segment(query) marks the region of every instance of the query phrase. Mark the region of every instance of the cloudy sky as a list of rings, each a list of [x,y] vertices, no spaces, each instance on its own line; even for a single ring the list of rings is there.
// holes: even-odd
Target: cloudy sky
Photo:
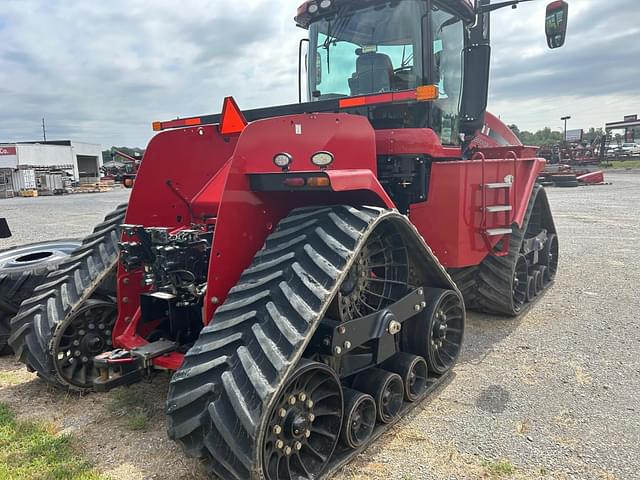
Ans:
[[[74,0],[2,0],[0,16],[0,141],[34,140],[41,137],[41,117],[46,117],[48,138],[69,138],[100,143],[105,147],[113,145],[144,146],[150,140],[152,121],[220,111],[223,96],[234,95],[242,108],[297,102],[297,48],[304,31],[296,28],[292,19],[300,0],[120,0],[100,1]],[[564,49],[548,51],[544,36],[544,0],[521,5],[518,10],[504,9],[493,15],[493,64],[490,109],[508,122],[533,131],[546,126],[560,130],[560,117],[567,114],[573,117],[569,128],[587,128],[622,119],[625,114],[640,113],[640,2],[636,0],[571,0],[569,38]]]

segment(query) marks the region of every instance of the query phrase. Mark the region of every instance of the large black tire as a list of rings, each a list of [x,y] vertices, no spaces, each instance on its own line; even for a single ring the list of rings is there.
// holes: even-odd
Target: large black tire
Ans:
[[[113,278],[119,250],[120,227],[123,222],[127,205],[122,205],[108,215],[102,223],[95,227],[93,233],[84,238],[80,247],[69,257],[60,264],[58,270],[50,273],[46,280],[34,290],[34,296],[23,302],[18,313],[11,321],[11,336],[9,340],[18,360],[26,364],[29,369],[35,371],[40,377],[57,386],[73,390],[87,390],[70,384],[57,372],[53,359],[56,353],[53,349],[55,336],[71,312],[77,310],[98,291],[100,300],[112,296],[115,292]]]
[[[46,277],[53,270],[75,250],[81,245],[81,240],[75,239],[60,239],[15,247],[0,251],[0,354],[11,354],[12,350],[8,344],[10,333],[10,322],[12,318],[18,311],[21,303],[32,295],[33,291]]]
[[[182,365],[172,378],[167,399],[168,435],[183,447],[187,455],[202,459],[217,476],[226,480],[264,478],[263,450],[271,416],[286,380],[293,374],[314,332],[357,258],[367,239],[383,221],[401,231],[418,268],[428,270],[429,274],[415,273],[431,287],[456,289],[454,284],[405,217],[395,212],[376,208],[336,206],[293,211],[268,238],[212,320],[201,332],[199,339],[186,355]]]
[[[472,308],[487,313],[509,316],[516,316],[521,313],[524,306],[513,300],[514,278],[516,266],[521,253],[525,237],[532,237],[538,234],[542,229],[546,229],[549,235],[556,232],[545,191],[542,186],[536,185],[533,189],[521,229],[514,226],[509,245],[509,253],[505,256],[490,255],[479,265],[477,279],[477,287]]]

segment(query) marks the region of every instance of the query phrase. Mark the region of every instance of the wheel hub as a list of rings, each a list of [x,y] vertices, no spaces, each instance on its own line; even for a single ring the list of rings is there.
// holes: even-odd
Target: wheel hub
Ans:
[[[287,440],[300,440],[306,438],[305,433],[310,430],[312,423],[310,414],[313,414],[311,409],[303,410],[299,408],[295,408],[288,412],[285,422],[284,432],[288,433]]]
[[[62,323],[54,336],[53,343],[53,354],[55,361],[55,367],[59,377],[71,386],[86,389],[91,388],[98,373],[93,364],[93,357],[109,349],[112,344],[111,336],[116,317],[117,309],[115,303],[93,300],[88,300],[85,305]]]
[[[266,478],[270,480],[291,480],[301,478],[316,477],[324,468],[332,454],[337,443],[343,416],[342,391],[340,383],[334,372],[325,365],[305,361],[305,365],[295,372],[284,387],[276,402],[263,438],[263,464]]]

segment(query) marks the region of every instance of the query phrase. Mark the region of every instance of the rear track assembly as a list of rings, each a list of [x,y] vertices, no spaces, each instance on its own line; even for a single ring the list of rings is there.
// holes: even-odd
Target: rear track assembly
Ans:
[[[270,236],[190,351],[171,381],[167,403],[169,436],[180,443],[188,455],[202,458],[218,477],[228,479],[265,478],[272,480],[319,477],[342,466],[443,381],[458,355],[464,323],[464,306],[459,291],[407,219],[396,212],[366,207],[330,207],[294,210]],[[354,357],[376,358],[376,346],[380,356],[384,346],[402,351],[346,375],[339,360],[352,348]],[[386,324],[386,331],[370,331],[370,337],[378,340],[361,345],[334,341],[360,320],[374,329]],[[449,350],[451,357],[439,373],[428,371],[424,356],[445,344],[441,339],[456,343],[458,350]],[[380,242],[379,231],[402,233],[392,247]],[[412,270],[411,285],[395,279],[406,276],[407,251]],[[419,320],[432,306],[439,312],[438,319]],[[357,298],[351,294],[363,275],[368,279]],[[376,245],[385,247],[384,263],[371,264],[383,258],[373,253]],[[342,321],[328,319],[327,312],[344,317]],[[375,300],[381,302],[372,309],[365,307]],[[445,301],[454,299],[454,304],[449,311]],[[386,286],[375,290],[373,283]],[[407,341],[406,336],[423,341]],[[376,325],[376,308],[380,316]]]
[[[58,387],[81,391],[90,389],[97,373],[92,365],[92,356],[109,349],[111,326],[115,318],[115,288],[114,275],[118,257],[118,244],[120,236],[120,226],[124,219],[127,205],[123,205],[108,215],[83,241],[82,245],[53,272],[49,275],[45,282],[35,289],[32,297],[22,304],[18,313],[11,321],[11,335],[9,342],[14,349],[16,357],[42,378]]]

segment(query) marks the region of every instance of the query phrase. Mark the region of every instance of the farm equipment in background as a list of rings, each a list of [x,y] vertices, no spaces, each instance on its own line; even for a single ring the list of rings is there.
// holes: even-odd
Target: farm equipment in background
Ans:
[[[23,304],[12,321],[10,342],[18,358],[50,383],[72,391],[105,391],[142,380],[158,370],[174,371],[167,398],[168,435],[223,479],[264,478],[271,480],[320,478],[346,463],[444,381],[456,361],[464,338],[465,307],[500,315],[517,316],[552,284],[558,265],[558,238],[545,192],[535,181],[545,165],[534,149],[509,140],[509,129],[496,119],[485,127],[490,57],[489,12],[520,2],[446,1],[308,0],[298,9],[296,24],[309,31],[306,78],[308,102],[241,112],[231,97],[226,98],[221,114],[157,122],[128,204],[111,213]],[[565,42],[567,3],[555,0],[547,9],[548,46],[558,48]]]
[[[538,176],[538,182],[544,186],[571,187],[577,187],[581,185],[600,185],[605,184],[604,171],[564,164],[556,163],[547,163]],[[486,148],[498,148],[506,146],[516,145],[533,151],[537,150],[538,156],[542,153],[547,154],[552,150],[548,147],[524,147],[514,132],[498,118],[487,111],[484,118],[484,126],[478,133],[470,146],[477,149]]]
[[[143,157],[135,157],[116,149],[112,149],[111,153],[112,161],[107,163],[102,167],[103,171],[103,178],[108,179],[113,179],[116,183],[120,183],[127,188],[133,188],[136,176],[141,164]],[[120,157],[120,161],[116,160]]]

